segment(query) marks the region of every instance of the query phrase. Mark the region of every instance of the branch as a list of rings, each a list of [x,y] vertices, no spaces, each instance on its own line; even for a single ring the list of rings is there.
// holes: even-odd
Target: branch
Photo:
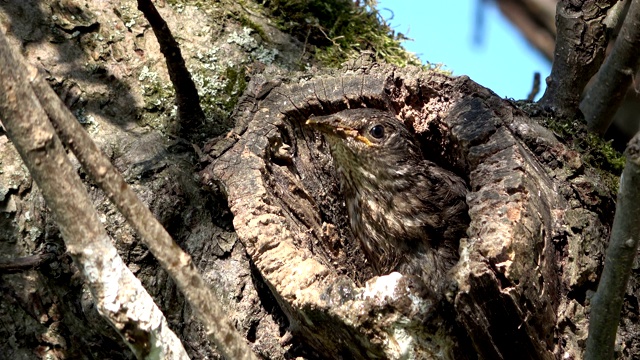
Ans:
[[[46,112],[63,142],[71,149],[94,182],[106,193],[110,200],[126,218],[161,265],[169,274],[185,296],[199,318],[206,327],[209,338],[227,359],[255,359],[254,355],[243,338],[233,326],[220,305],[221,301],[214,295],[192,262],[190,256],[179,247],[150,211],[139,199],[107,157],[103,155],[94,142],[42,77],[38,75],[31,79],[31,84]]]
[[[586,93],[580,105],[590,130],[603,135],[609,127],[633,80],[634,76],[640,68],[640,0],[633,0],[621,28],[613,49],[598,73],[595,81]]]
[[[585,356],[585,360],[608,359],[613,359],[616,334],[625,292],[638,247],[640,232],[640,192],[640,133],[637,133],[626,148],[627,161],[620,180],[620,187],[610,243],[607,249],[604,268],[597,291],[591,300],[591,311],[588,337]]]
[[[543,106],[551,108],[558,116],[574,118],[577,114],[581,93],[591,77],[597,72],[604,58],[608,40],[607,27],[603,24],[608,10],[617,0],[610,0],[582,1],[583,5],[577,7],[571,4],[576,1],[566,0],[560,0],[557,5],[556,24],[557,28],[557,38],[551,75],[547,79],[547,88],[540,102]]]
[[[608,28],[612,29],[613,33],[617,37],[620,31],[623,22],[626,17],[630,7],[632,0],[619,0],[609,11],[605,20],[605,23]]]
[[[525,38],[542,53],[545,58],[552,61],[555,43],[555,4],[546,0],[531,0],[527,1],[509,0],[496,0],[497,4],[501,11],[520,31]]]
[[[205,116],[200,104],[200,100],[196,87],[186,66],[179,45],[173,36],[166,23],[150,0],[138,0],[138,9],[142,12],[152,28],[160,46],[160,50],[164,56],[168,70],[169,76],[175,90],[178,119],[180,120],[180,132],[192,134],[194,129],[202,126],[205,121]]]
[[[541,77],[539,72],[535,72],[533,81],[532,88],[526,99],[526,100],[531,101],[533,102],[538,94],[540,90],[540,87]]]
[[[12,274],[40,268],[52,262],[58,258],[55,250],[45,248],[33,255],[19,258],[9,259],[4,259],[0,260],[0,274]]]
[[[0,117],[10,138],[37,184],[60,229],[68,251],[85,278],[99,311],[111,324],[138,358],[146,358],[152,356],[162,356],[166,358],[189,359],[180,341],[170,329],[162,313],[137,279],[122,261],[103,227],[82,183],[72,166],[62,145],[29,84],[29,80],[36,75],[35,69],[28,70],[19,54],[8,42],[4,34],[0,30]]]

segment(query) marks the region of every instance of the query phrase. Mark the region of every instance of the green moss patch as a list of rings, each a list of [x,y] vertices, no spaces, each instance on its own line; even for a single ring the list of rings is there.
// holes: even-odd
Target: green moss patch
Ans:
[[[361,6],[352,0],[266,0],[262,4],[272,12],[280,29],[297,37],[306,44],[315,49],[317,59],[329,66],[338,66],[347,60],[359,57],[362,52],[370,51],[377,60],[400,66],[411,65],[421,65],[420,61],[415,55],[402,48],[401,42],[408,39],[402,34],[394,32],[381,16],[376,7],[375,1],[364,1]]]
[[[571,121],[548,118],[544,121],[544,125],[555,132],[577,151],[582,154],[582,160],[593,167],[605,171],[611,172],[616,175],[620,175],[625,165],[625,157],[613,147],[611,141],[606,141],[596,134],[588,132],[583,124],[576,121]]]

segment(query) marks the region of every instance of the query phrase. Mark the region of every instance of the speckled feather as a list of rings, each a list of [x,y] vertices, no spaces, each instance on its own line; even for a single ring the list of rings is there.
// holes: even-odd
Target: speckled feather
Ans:
[[[464,181],[455,174],[424,159],[413,135],[404,124],[389,113],[373,109],[350,109],[327,116],[311,118],[308,123],[325,135],[337,168],[353,234],[359,241],[367,257],[379,275],[395,271],[421,276],[429,285],[437,286],[444,274],[457,260],[457,250],[459,239],[464,236],[468,222],[467,208],[465,197],[467,190]],[[380,125],[383,129],[380,137]]]

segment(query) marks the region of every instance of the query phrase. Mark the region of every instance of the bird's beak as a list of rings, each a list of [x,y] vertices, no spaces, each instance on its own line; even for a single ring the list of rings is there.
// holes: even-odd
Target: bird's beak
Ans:
[[[339,118],[332,115],[327,116],[321,116],[313,117],[309,118],[306,122],[307,125],[310,125],[317,130],[322,132],[329,133],[333,133],[337,131],[350,130],[354,129],[349,129],[343,126]]]
[[[367,138],[361,135],[357,129],[344,126],[339,118],[330,115],[328,116],[322,116],[309,118],[306,122],[306,124],[323,133],[330,136],[337,136],[341,138],[345,138],[350,137],[364,143],[369,146],[374,145]]]

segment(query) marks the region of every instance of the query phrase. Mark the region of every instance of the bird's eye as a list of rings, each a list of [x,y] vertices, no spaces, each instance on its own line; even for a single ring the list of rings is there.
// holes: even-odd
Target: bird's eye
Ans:
[[[385,130],[384,126],[380,125],[376,125],[372,127],[369,132],[372,137],[379,139],[385,136]]]

